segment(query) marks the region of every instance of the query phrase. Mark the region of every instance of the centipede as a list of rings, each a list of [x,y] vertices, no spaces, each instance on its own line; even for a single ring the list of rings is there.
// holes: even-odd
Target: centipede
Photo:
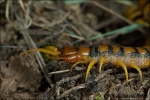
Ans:
[[[136,4],[131,6],[126,9],[124,14],[128,19],[133,21],[134,22],[140,23],[141,24],[147,27],[150,27],[150,23],[149,25],[150,21],[150,0],[138,0]]]
[[[111,63],[115,65],[123,68],[125,75],[126,81],[128,84],[128,72],[127,68],[131,68],[135,69],[139,73],[140,81],[142,81],[142,73],[141,69],[148,68],[150,67],[150,46],[136,47],[117,46],[107,45],[102,45],[98,46],[81,46],[83,47],[66,46],[61,48],[57,48],[53,46],[49,46],[45,48],[32,49],[24,52],[22,54],[28,53],[30,52],[34,52],[38,51],[46,54],[49,59],[54,59],[63,61],[67,63],[73,63],[72,67],[70,68],[72,69],[78,65],[79,64],[83,64],[88,63],[88,65],[85,76],[85,82],[88,78],[88,76],[92,67],[97,63],[99,64],[99,73],[101,73],[102,68],[104,64]]]

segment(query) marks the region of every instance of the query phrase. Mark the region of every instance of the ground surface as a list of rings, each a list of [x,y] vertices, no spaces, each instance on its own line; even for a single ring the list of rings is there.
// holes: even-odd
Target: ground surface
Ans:
[[[123,20],[118,18],[115,13],[110,13],[109,10],[113,10],[118,14],[123,15],[126,6],[116,2],[93,2],[95,3],[90,2],[78,3],[72,4],[68,2],[56,2],[43,0],[41,1],[18,1],[14,2],[2,0],[0,4],[1,7],[0,12],[1,22],[0,31],[1,37],[0,45],[1,43],[0,52],[0,99],[35,99],[42,100],[40,99],[51,100],[59,99],[64,100],[105,100],[114,98],[119,99],[137,99],[141,100],[150,98],[150,68],[142,69],[143,79],[140,83],[139,79],[139,75],[136,70],[132,69],[128,69],[129,75],[129,82],[127,85],[125,79],[125,75],[123,69],[112,64],[106,64],[104,65],[102,73],[98,73],[98,63],[93,67],[87,81],[85,81],[85,72],[88,64],[81,64],[71,71],[70,70],[72,65],[61,61],[53,60],[49,60],[43,53],[42,56],[36,55],[32,53],[21,55],[20,54],[30,48],[35,48],[35,43],[38,48],[42,48],[48,45],[52,45],[59,48],[67,45],[80,46],[116,45],[133,46],[138,46],[149,45],[148,39],[150,30],[147,26],[141,29],[136,29],[128,34],[123,35],[119,32],[115,34],[107,36],[103,36],[105,33],[130,25]],[[92,40],[91,37],[93,36],[97,36],[97,34],[103,35],[98,38]],[[103,10],[103,6],[109,9]],[[38,56],[40,60],[37,60]],[[40,59],[44,59],[43,61]]]

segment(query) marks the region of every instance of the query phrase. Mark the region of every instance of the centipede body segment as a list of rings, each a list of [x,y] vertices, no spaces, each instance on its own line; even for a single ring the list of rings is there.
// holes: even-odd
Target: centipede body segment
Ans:
[[[61,60],[68,63],[74,63],[71,69],[75,67],[79,64],[89,63],[89,64],[87,68],[85,80],[87,80],[89,74],[91,69],[94,65],[94,64],[99,63],[99,71],[100,73],[104,63],[113,63],[114,65],[122,67],[125,73],[126,81],[127,83],[128,81],[128,72],[127,68],[134,68],[139,73],[140,79],[141,81],[142,79],[142,75],[141,68],[149,68],[150,66],[150,46],[136,47],[115,46],[107,45],[100,45],[102,46],[92,47],[78,47],[68,46],[58,49],[55,47],[51,46],[47,47],[44,49],[43,48],[39,49],[35,49],[27,51],[25,53],[29,52],[33,52],[38,51],[45,53],[49,59],[54,59]]]
[[[150,27],[150,19],[149,21],[150,17],[150,0],[137,0],[137,3],[134,5],[130,6],[129,5],[125,11],[124,15],[130,20],[132,20],[134,22],[139,23],[147,27]]]

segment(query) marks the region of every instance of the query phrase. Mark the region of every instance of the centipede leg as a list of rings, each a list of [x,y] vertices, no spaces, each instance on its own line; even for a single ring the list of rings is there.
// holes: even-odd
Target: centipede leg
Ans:
[[[103,65],[106,61],[106,58],[102,57],[100,60],[99,73],[100,73]]]
[[[96,60],[92,60],[88,66],[86,73],[85,82],[87,80],[89,73],[94,64],[98,62]]]
[[[88,61],[79,61],[74,64],[73,65],[71,68],[71,70],[79,64],[83,64],[87,62]]]
[[[140,76],[140,81],[142,81],[142,74],[141,69],[137,66],[133,64],[131,64],[131,67],[137,70]]]
[[[117,62],[117,66],[118,65],[122,67],[123,67],[126,77],[126,81],[128,84],[128,72],[126,66],[123,62]]]

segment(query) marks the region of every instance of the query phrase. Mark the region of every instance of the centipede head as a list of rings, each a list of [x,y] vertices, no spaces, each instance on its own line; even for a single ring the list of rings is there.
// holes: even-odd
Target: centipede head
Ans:
[[[65,55],[69,55],[77,53],[78,49],[77,51],[76,47],[70,46],[66,46],[58,49],[60,51],[60,55],[63,55],[61,56]]]
[[[66,46],[64,47],[60,49],[59,48],[60,54],[61,55],[59,55],[62,59],[64,62],[73,63],[75,63],[79,61],[85,61],[85,56],[84,56],[86,52],[87,52],[89,51],[85,49],[85,51],[83,48],[79,48],[71,46]]]
[[[84,47],[77,48],[77,47],[70,46],[66,46],[62,48],[57,48],[53,46],[48,46],[45,48],[31,49],[20,54],[23,55],[27,53],[33,52],[37,52],[38,51],[43,53],[46,54],[47,58],[52,59],[65,61],[63,62],[74,63],[75,63],[79,61],[85,61],[85,56],[88,56],[89,52],[88,54],[89,51],[88,48]]]

